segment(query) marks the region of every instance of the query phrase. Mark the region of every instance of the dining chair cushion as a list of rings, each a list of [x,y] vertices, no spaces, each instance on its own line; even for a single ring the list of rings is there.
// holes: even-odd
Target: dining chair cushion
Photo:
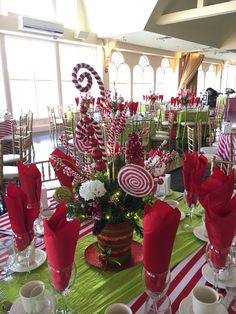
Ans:
[[[3,166],[3,179],[8,180],[10,180],[18,177],[18,170],[17,166]]]
[[[200,149],[200,153],[210,154],[217,155],[217,147],[209,146],[205,147],[201,147]]]
[[[155,141],[164,140],[169,140],[170,138],[171,137],[167,134],[154,134],[156,135],[152,137],[151,140],[153,141],[157,140]]]
[[[191,121],[187,121],[185,122],[181,122],[180,125],[183,126],[187,125],[190,126],[194,126],[195,124],[195,122]]]
[[[212,145],[213,147],[217,147],[219,142],[217,141],[218,142],[213,142]]]
[[[218,159],[216,160],[223,160],[222,157],[221,157],[216,154],[212,154],[208,153],[204,154],[206,153],[202,154],[207,158],[208,162],[211,162],[212,158],[215,157]]]
[[[165,120],[160,123],[164,126],[168,126],[169,122],[168,120]]]
[[[19,159],[20,161],[20,155],[18,154],[4,154],[3,157],[3,164],[7,164],[17,162]]]

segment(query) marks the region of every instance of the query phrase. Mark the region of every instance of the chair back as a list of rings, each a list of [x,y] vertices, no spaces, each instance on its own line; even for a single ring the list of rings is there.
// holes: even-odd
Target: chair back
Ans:
[[[54,170],[49,160],[44,160],[46,161],[42,161],[34,162],[34,163],[37,167],[39,170],[41,174],[42,183],[42,187],[46,189],[47,191],[51,190],[55,190],[56,188],[60,186],[60,184],[57,178]]]
[[[234,161],[228,161],[220,159],[217,159],[216,155],[215,157],[214,155],[211,161],[211,175],[213,172],[213,168],[215,167],[219,168],[219,169],[227,174],[227,175],[230,174],[233,169],[236,169],[236,162]]]
[[[187,138],[188,152],[190,153],[194,153],[196,150],[196,140],[195,127],[191,126],[187,126]]]

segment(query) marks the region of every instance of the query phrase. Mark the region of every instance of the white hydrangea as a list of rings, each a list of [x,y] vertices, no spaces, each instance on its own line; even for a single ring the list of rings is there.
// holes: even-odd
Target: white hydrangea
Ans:
[[[91,181],[87,181],[81,184],[81,186],[79,190],[79,193],[82,198],[86,200],[84,201],[94,200],[95,198],[104,196],[106,193],[107,192],[104,186],[104,183],[98,180],[89,180]]]

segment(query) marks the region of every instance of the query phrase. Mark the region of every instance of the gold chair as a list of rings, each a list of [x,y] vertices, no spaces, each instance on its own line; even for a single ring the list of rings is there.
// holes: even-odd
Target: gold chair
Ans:
[[[197,145],[196,140],[195,127],[189,126],[187,126],[187,142],[188,152],[190,153],[194,153],[196,150]]]
[[[234,161],[227,161],[218,159],[216,158],[218,157],[214,156],[211,161],[211,175],[213,172],[213,168],[216,167],[223,171],[224,172],[228,175],[233,169],[236,169],[236,162]]]
[[[191,126],[192,127],[196,126],[196,124],[198,120],[198,116],[200,108],[199,106],[197,109],[188,109],[186,106],[184,114],[184,121],[179,123],[182,128],[182,142],[184,141],[187,130],[187,126]],[[193,111],[195,114],[195,116],[194,121],[191,121],[189,117],[190,113],[191,115]]]
[[[56,117],[55,111],[54,107],[52,107],[48,106],[49,123],[49,132],[50,136],[53,140],[58,139],[59,132],[63,129],[63,123],[62,118]]]
[[[5,191],[5,183],[13,180],[18,179],[18,170],[17,166],[5,166],[3,163],[3,152],[2,143],[0,140],[0,191]]]
[[[168,125],[164,127],[166,128],[164,130],[162,129],[156,131],[155,135],[151,137],[151,147],[155,146],[155,142],[163,142],[165,139],[168,143],[170,149],[171,143],[171,133],[173,129],[174,121],[174,114],[170,112],[168,118]]]
[[[41,174],[42,184],[42,188],[44,188],[48,191],[54,190],[59,187],[60,187],[60,184],[57,178],[53,168],[49,160],[46,160],[42,161],[34,162],[34,163],[37,167],[39,170]]]

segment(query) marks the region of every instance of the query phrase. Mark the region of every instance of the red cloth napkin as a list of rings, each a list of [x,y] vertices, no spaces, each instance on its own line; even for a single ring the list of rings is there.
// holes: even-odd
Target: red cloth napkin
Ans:
[[[27,196],[20,188],[16,186],[11,182],[9,182],[7,188],[7,195],[4,196],[5,203],[8,211],[9,218],[13,232],[18,235],[21,235],[21,239],[16,238],[16,243],[18,251],[22,251],[27,248],[34,236],[33,228],[33,224],[38,215],[38,211],[36,208],[32,209],[27,208]]]
[[[65,203],[60,203],[56,211],[53,215],[49,220],[43,219],[44,227],[44,237],[47,255],[53,282],[54,286],[57,290],[62,291],[67,287],[69,282],[72,270],[74,260],[74,256],[80,228],[80,224],[77,219],[70,221],[66,221],[66,208]],[[66,269],[63,273],[62,271]],[[56,272],[59,270],[60,272]]]
[[[38,211],[39,214],[40,206],[41,191],[42,185],[41,174],[39,170],[35,164],[30,164],[29,166],[25,166],[24,164],[19,161],[18,164],[18,172],[21,190],[26,194],[27,198],[27,204],[28,208],[36,208]]]
[[[182,171],[184,187],[187,192],[187,203],[189,207],[192,204],[196,204],[198,199],[197,189],[201,184],[203,181],[207,166],[208,162],[207,158],[203,155],[198,155],[197,151],[192,154],[185,152],[184,154],[183,167]]]
[[[213,174],[203,183],[198,192],[199,196],[199,200],[205,210],[205,223],[210,243],[215,247],[222,250],[220,255],[215,254],[213,250],[210,251],[210,258],[215,268],[219,269],[225,266],[227,257],[236,229],[236,196],[232,196],[234,188],[234,174],[233,172],[228,176],[219,169],[214,167]]]
[[[61,186],[65,186],[71,189],[72,189],[72,183],[74,178],[73,176],[69,176],[65,173],[64,172],[64,168],[62,164],[62,163],[66,166],[77,172],[77,170],[74,162],[72,158],[69,156],[65,154],[59,149],[55,149],[52,153],[51,155],[54,156],[58,157],[59,161],[56,161],[52,158],[49,159],[54,169],[56,175],[61,185]]]
[[[153,206],[146,205],[145,210],[143,221],[143,238],[144,236],[143,250],[144,254],[143,259],[144,267],[148,272],[160,274],[168,271],[171,256],[174,242],[176,234],[180,219],[180,210],[173,208],[166,203],[160,200],[156,200]],[[160,293],[164,288],[165,277],[159,284],[158,287]],[[153,291],[157,286],[154,288],[151,284],[148,288]]]

